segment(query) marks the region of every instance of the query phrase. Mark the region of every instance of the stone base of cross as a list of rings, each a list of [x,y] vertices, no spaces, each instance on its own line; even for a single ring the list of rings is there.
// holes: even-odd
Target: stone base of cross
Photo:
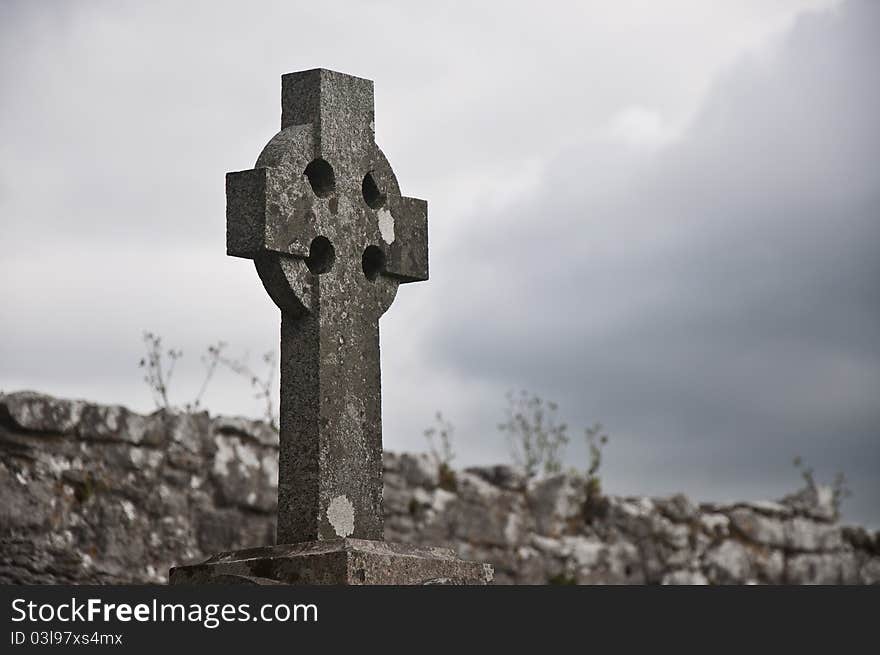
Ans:
[[[491,565],[459,560],[450,549],[417,547],[381,541],[345,539],[332,541],[317,541],[288,545],[283,545],[217,554],[200,564],[171,568],[170,584],[242,584],[265,585],[282,584],[317,585],[481,585],[490,583],[494,574]]]
[[[277,546],[215,555],[204,563],[171,569],[171,583],[388,584],[487,584],[492,578],[491,566],[457,559],[450,550],[417,548],[383,542],[381,399],[379,340],[379,318],[393,303],[399,284],[428,280],[427,202],[402,196],[392,168],[375,142],[373,82],[321,68],[282,76],[282,128],[263,149],[254,169],[227,174],[227,254],[253,260],[265,289],[281,311],[281,384]]]

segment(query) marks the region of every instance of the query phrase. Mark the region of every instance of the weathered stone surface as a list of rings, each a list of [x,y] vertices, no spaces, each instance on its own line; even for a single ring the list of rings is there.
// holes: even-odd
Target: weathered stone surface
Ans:
[[[170,563],[202,557],[212,550],[270,543],[274,534],[274,476],[255,476],[234,487],[235,473],[256,458],[275,471],[278,445],[261,447],[250,441],[222,461],[215,443],[226,420],[214,422],[205,414],[194,415],[160,412],[144,417],[124,409],[48,398],[37,394],[8,394],[0,402],[0,486],[0,582],[80,582],[85,583],[164,582]],[[251,494],[264,502],[248,505]]]
[[[217,552],[264,546],[273,541],[276,446],[267,427],[247,420],[161,412],[144,416],[109,408],[35,395],[7,394],[0,399],[0,583],[81,583],[164,582],[172,565],[200,561]],[[603,515],[584,515],[580,476],[555,476],[527,481],[489,466],[441,477],[435,461],[427,456],[384,453],[385,538],[405,544],[453,548],[464,560],[488,562],[495,567],[496,583],[548,584],[625,583],[687,584],[712,583],[880,583],[880,533],[857,527],[842,528],[824,519],[825,513],[802,505],[778,512],[771,503],[693,504],[679,498],[605,497]],[[125,434],[125,426],[135,426],[152,424],[150,439]],[[8,405],[13,404],[17,416],[33,427],[23,428]],[[226,582],[266,582],[233,578]]]
[[[522,491],[527,487],[528,479],[524,470],[516,466],[504,465],[496,465],[492,466],[472,467],[465,470],[465,472],[478,476],[492,485],[508,490],[515,491]]]
[[[789,550],[814,552],[829,551],[835,551],[841,549],[844,544],[840,526],[817,523],[806,517],[795,517],[786,521],[784,525],[786,537],[786,546]]]
[[[841,533],[843,540],[857,550],[873,554],[880,554],[880,532],[873,533],[860,526],[842,526]]]
[[[725,584],[740,582],[750,582],[753,578],[752,561],[746,548],[741,542],[728,539],[723,541],[718,545],[709,550],[705,556],[709,577],[713,582]]]
[[[837,512],[834,502],[834,492],[831,487],[822,485],[810,485],[782,499],[779,503],[789,508],[794,513],[821,521],[831,522],[837,519]]]
[[[777,549],[763,548],[752,545],[749,550],[757,580],[760,582],[768,584],[781,584],[785,583],[785,574],[786,560],[785,552]]]
[[[346,537],[377,540],[383,536],[379,319],[393,301],[399,284],[427,280],[427,203],[402,196],[392,168],[375,142],[373,82],[322,68],[283,75],[281,129],[261,152],[254,169],[227,174],[227,253],[253,260],[267,292],[281,310],[281,372],[278,543],[290,543]]]
[[[136,445],[144,444],[156,446],[161,442],[164,429],[165,413],[159,412],[146,416],[138,415],[121,406],[105,406],[89,404],[83,407],[78,426],[79,435],[83,440],[104,441],[122,441]]]
[[[237,436],[244,440],[253,441],[260,445],[272,448],[277,448],[278,442],[278,432],[265,422],[239,417],[231,417],[219,416],[214,418],[213,427],[216,433],[229,436]]]
[[[680,523],[686,523],[694,520],[699,517],[699,509],[687,497],[682,494],[677,494],[667,498],[659,499],[655,499],[654,504],[658,511],[673,522]]]
[[[218,554],[201,563],[172,568],[169,581],[173,584],[227,584],[238,581],[248,584],[365,585],[485,585],[492,581],[492,569],[489,565],[457,559],[450,549],[416,547],[379,541],[345,539],[336,541],[319,541],[252,549]]]
[[[823,554],[800,554],[792,556],[788,561],[786,574],[789,581],[795,581],[799,584],[857,584],[863,581],[859,579],[859,567],[856,559],[852,553],[836,554],[825,553]]]
[[[571,524],[582,520],[586,498],[586,481],[578,477],[558,474],[552,476],[530,480],[526,492],[529,508],[535,517],[536,529],[541,535],[558,536],[566,532]]]
[[[788,540],[785,523],[760,514],[749,508],[743,507],[738,507],[730,513],[730,524],[733,530],[746,539],[753,542],[779,548],[785,547]]]
[[[873,585],[880,584],[880,558],[876,557],[867,558],[862,556],[861,561],[861,566],[859,574],[859,583]],[[798,579],[793,576],[792,580]]]
[[[60,400],[32,391],[21,391],[14,393],[2,395],[2,405],[5,416],[14,426],[22,430],[40,433],[50,433],[67,434],[71,433],[79,426],[82,413],[86,403],[82,401],[72,400]]]
[[[238,505],[242,507],[267,512],[273,512],[277,503],[276,493],[278,482],[277,457],[277,448],[268,447],[259,442],[249,442],[238,435],[220,432],[215,434],[214,441],[216,448],[210,473],[222,502],[227,505]]]
[[[710,512],[702,514],[698,518],[701,529],[705,534],[711,537],[725,537],[729,534],[729,530],[731,522],[730,518],[722,512]]]
[[[427,454],[415,454],[403,453],[396,456],[392,454],[392,458],[396,458],[393,468],[397,469],[405,480],[407,485],[412,487],[435,488],[440,484],[439,467],[436,461]]]
[[[708,585],[709,581],[701,571],[683,570],[676,570],[668,573],[663,577],[662,584],[667,585]]]

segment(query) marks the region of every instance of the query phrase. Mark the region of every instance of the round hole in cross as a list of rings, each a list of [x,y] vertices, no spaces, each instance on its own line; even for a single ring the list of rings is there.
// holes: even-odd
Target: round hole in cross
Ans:
[[[362,258],[362,266],[364,274],[368,280],[373,281],[385,270],[385,253],[377,246],[373,245],[369,245],[364,251]]]
[[[327,197],[335,191],[335,175],[332,167],[325,159],[318,158],[311,161],[307,166],[304,172],[316,196],[323,198]]]
[[[367,205],[373,209],[379,209],[385,204],[386,196],[380,189],[371,171],[364,176],[362,184],[362,191],[363,197]]]
[[[309,255],[306,259],[306,264],[311,273],[316,274],[322,274],[331,270],[335,260],[335,249],[330,240],[323,236],[317,236],[311,242],[309,250]]]

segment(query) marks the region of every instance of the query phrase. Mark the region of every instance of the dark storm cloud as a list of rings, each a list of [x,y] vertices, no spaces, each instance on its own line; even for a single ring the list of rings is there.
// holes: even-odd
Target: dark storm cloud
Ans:
[[[527,386],[559,401],[574,424],[602,418],[619,440],[608,480],[617,487],[694,488],[714,479],[713,494],[760,495],[793,484],[790,457],[801,453],[829,479],[836,468],[847,472],[855,488],[852,513],[876,523],[880,496],[880,127],[880,82],[874,66],[880,59],[880,5],[851,2],[836,13],[804,17],[778,50],[745,60],[719,81],[681,140],[646,157],[623,161],[612,146],[597,144],[566,153],[547,167],[535,190],[494,215],[476,214],[446,286],[468,290],[456,295],[456,313],[469,319],[448,324],[438,317],[430,341],[437,365],[453,366],[461,379],[480,379],[498,387]],[[591,184],[610,163],[618,178],[615,192]]]

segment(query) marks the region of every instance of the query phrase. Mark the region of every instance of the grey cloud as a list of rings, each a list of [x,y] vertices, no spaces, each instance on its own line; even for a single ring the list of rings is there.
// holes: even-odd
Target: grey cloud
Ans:
[[[880,9],[869,3],[849,3],[836,13],[804,17],[777,51],[742,62],[717,82],[705,105],[679,141],[655,154],[630,161],[609,154],[607,144],[589,144],[550,163],[536,189],[496,215],[475,215],[467,243],[457,250],[457,265],[433,292],[456,298],[458,312],[472,319],[447,325],[437,316],[428,363],[451,360],[462,378],[486,379],[498,387],[528,386],[559,400],[575,424],[603,418],[624,444],[610,473],[654,490],[676,484],[711,495],[723,488],[747,497],[765,494],[790,475],[790,457],[801,453],[829,478],[837,467],[849,473],[857,493],[851,504],[852,515],[875,522],[880,488],[880,301],[880,179],[880,88],[872,64],[880,58],[876,34]],[[610,163],[623,168],[615,194],[591,189],[591,172]],[[667,453],[664,466],[634,478],[640,461],[655,459],[658,450]],[[722,486],[707,485],[705,478],[728,481]],[[468,286],[466,298],[452,289]]]

